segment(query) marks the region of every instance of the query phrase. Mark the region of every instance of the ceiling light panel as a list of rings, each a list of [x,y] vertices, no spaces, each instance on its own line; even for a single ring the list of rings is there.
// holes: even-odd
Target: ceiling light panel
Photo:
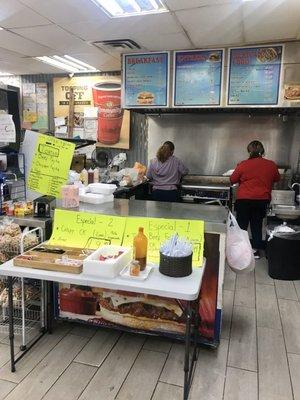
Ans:
[[[0,70],[0,77],[12,76],[13,74],[12,73],[2,72]]]
[[[95,3],[99,5],[104,10],[106,14],[113,18],[133,16],[167,12],[168,10],[163,4],[161,0],[91,0]]]
[[[55,55],[51,56],[47,56],[37,57],[35,58],[40,61],[68,72],[77,73],[98,72],[96,68],[73,57],[66,55],[62,56]]]

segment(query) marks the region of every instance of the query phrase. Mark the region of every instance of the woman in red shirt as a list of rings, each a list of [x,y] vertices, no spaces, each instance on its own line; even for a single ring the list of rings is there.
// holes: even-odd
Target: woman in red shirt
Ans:
[[[267,207],[271,199],[271,194],[273,183],[279,181],[280,177],[276,164],[272,161],[263,158],[265,151],[262,143],[258,141],[253,141],[246,147],[250,158],[239,163],[230,178],[231,184],[239,183],[236,199],[235,207],[237,214],[237,220],[241,229],[247,230],[250,222],[252,238],[252,244],[255,258],[260,258],[259,250],[263,248],[262,235],[262,228],[263,220],[266,215]]]

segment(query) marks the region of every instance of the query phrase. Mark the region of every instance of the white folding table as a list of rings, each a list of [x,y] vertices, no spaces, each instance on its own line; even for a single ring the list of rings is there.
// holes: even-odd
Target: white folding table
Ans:
[[[15,267],[12,260],[0,265],[0,276],[7,277],[9,308],[9,333],[11,353],[11,369],[14,373],[16,362],[39,340],[37,340],[29,347],[16,359],[14,352],[14,328],[13,305],[13,278],[20,278],[35,279],[44,282],[47,294],[47,316],[45,326],[45,331],[51,330],[53,316],[51,312],[52,308],[50,303],[49,284],[58,283],[64,283],[108,289],[160,296],[178,300],[186,316],[185,347],[184,380],[184,400],[188,398],[194,366],[197,356],[197,339],[199,323],[199,311],[195,306],[195,302],[199,296],[205,264],[203,261],[203,267],[194,269],[191,275],[183,278],[173,278],[162,275],[156,266],[145,281],[141,281],[125,279],[118,277],[110,279],[85,275],[84,273],[78,274],[74,274],[19,267]],[[190,357],[190,350],[192,342],[194,342],[193,354]]]

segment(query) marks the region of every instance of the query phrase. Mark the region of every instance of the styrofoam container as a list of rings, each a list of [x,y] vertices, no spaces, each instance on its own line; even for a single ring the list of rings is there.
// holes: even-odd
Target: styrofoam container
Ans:
[[[112,202],[114,200],[114,196],[112,195],[104,195],[92,193],[86,193],[79,196],[80,201],[83,202],[93,204],[100,204],[108,202]]]
[[[117,188],[117,186],[113,184],[94,183],[88,185],[88,190],[92,193],[108,195],[112,195]]]
[[[132,257],[132,249],[127,247],[118,246],[112,245],[107,245],[101,247],[86,258],[83,262],[83,273],[87,275],[91,275],[101,277],[113,278],[117,276],[124,267],[131,261]],[[111,252],[119,252],[120,251],[124,251],[119,257],[115,259],[111,259],[104,261],[100,261],[99,258],[101,254],[105,254]]]

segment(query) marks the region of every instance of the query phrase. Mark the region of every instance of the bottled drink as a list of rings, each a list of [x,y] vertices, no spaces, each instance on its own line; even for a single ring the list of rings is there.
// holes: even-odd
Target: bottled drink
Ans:
[[[88,184],[94,183],[94,171],[91,167],[88,171]]]
[[[140,270],[142,271],[146,268],[147,260],[147,250],[148,240],[146,236],[144,234],[144,228],[140,227],[137,234],[134,239],[133,245],[134,249],[134,259],[138,261],[140,264]]]

